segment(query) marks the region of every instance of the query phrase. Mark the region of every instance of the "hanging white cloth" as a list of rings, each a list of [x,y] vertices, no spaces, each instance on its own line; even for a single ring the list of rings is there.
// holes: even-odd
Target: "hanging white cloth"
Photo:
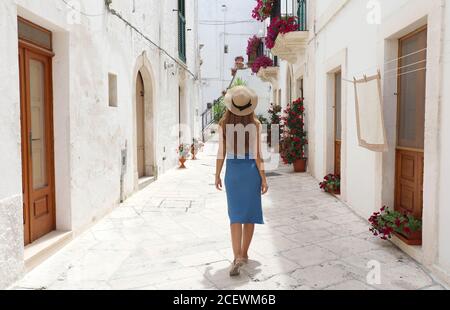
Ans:
[[[355,99],[355,105],[357,125],[357,130],[359,145],[375,152],[384,152],[388,149],[386,137],[386,133],[384,123],[381,87],[381,76],[379,72],[378,74],[370,77],[364,77],[363,79],[359,80],[354,79]]]

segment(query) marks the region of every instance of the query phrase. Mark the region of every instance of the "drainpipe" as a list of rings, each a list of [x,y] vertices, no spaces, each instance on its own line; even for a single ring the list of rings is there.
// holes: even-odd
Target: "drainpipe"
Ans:
[[[120,183],[120,202],[121,204],[124,200],[124,177],[126,173],[127,159],[127,140],[125,140],[125,145],[124,149],[121,150],[121,164]]]

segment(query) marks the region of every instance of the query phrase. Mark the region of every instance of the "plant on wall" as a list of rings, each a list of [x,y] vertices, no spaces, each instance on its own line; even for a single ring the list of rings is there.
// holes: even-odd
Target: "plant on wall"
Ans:
[[[246,53],[247,55],[251,55],[252,53],[256,53],[260,44],[262,41],[263,40],[255,35],[253,37],[249,38],[247,46]]]
[[[226,106],[224,102],[224,97],[222,96],[214,102],[213,107],[213,115],[214,123],[218,124],[221,118],[222,118],[226,111]]]
[[[273,66],[273,60],[270,58],[266,56],[261,56],[257,58],[256,59],[252,65],[252,67],[251,68],[253,73],[258,73],[261,67],[262,68],[266,68],[272,66]]]
[[[250,66],[251,67],[257,56],[258,49],[262,41],[263,40],[255,35],[253,37],[249,38],[247,47],[246,52],[246,53],[248,57],[248,66]]]
[[[273,103],[272,102],[268,111],[268,112],[270,116],[270,123],[280,125],[281,121],[281,109],[282,111],[281,105]]]
[[[421,236],[419,237],[422,226],[422,221],[407,213],[403,214],[397,211],[391,210],[384,205],[379,212],[374,212],[368,221],[371,225],[370,231],[376,236],[379,236],[381,239],[386,240],[391,238],[393,234],[411,240],[415,239],[420,242]]]
[[[283,34],[294,31],[298,30],[298,25],[296,17],[290,17],[286,19],[282,19],[277,17],[272,19],[270,24],[267,29],[267,35],[265,39],[265,44],[268,49],[272,49],[275,45],[276,40],[279,34]]]
[[[263,124],[268,124],[268,121],[266,117],[262,114],[257,114],[256,116],[260,123]]]
[[[284,114],[281,120],[284,128],[281,143],[280,141],[281,147],[280,154],[285,164],[294,164],[294,170],[297,172],[304,172],[306,169],[305,147],[308,142],[307,139],[307,134],[304,128],[304,103],[302,98],[299,98],[294,101],[284,110]]]
[[[253,10],[252,13],[252,17],[257,20],[259,21],[263,21],[270,16],[273,9],[273,6],[275,2],[275,0],[257,0],[257,4]]]
[[[323,181],[319,183],[320,188],[324,190],[326,192],[333,194],[340,194],[340,177],[336,175],[332,174],[329,174],[325,176]]]

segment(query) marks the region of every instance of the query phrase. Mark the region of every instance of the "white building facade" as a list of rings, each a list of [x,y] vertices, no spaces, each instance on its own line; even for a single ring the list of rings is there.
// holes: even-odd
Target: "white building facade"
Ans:
[[[308,128],[308,170],[318,181],[329,173],[339,173],[341,177],[341,194],[339,198],[365,219],[383,206],[405,209],[418,214],[423,222],[421,246],[407,245],[395,236],[392,241],[444,281],[450,284],[450,229],[446,223],[450,220],[449,197],[445,191],[446,177],[450,172],[450,166],[447,160],[450,150],[450,111],[447,104],[450,100],[450,90],[446,87],[450,82],[450,5],[444,0],[422,1],[418,0],[378,1],[340,0],[308,0],[307,5],[307,29],[278,37],[276,45],[272,52],[282,59],[278,80],[283,98],[304,96]],[[376,74],[379,69],[381,76],[381,90],[383,102],[383,113],[388,149],[384,152],[374,152],[359,145],[357,131],[357,117],[353,80]]]
[[[233,77],[231,71],[234,66],[236,56],[242,56],[247,61],[246,51],[248,39],[254,35],[263,36],[265,29],[265,25],[252,19],[251,12],[256,2],[252,0],[245,0],[241,1],[225,0],[221,1],[215,0],[199,0],[199,42],[202,46],[201,51],[202,64],[201,69],[202,91],[202,112],[207,108],[207,103],[212,103],[221,96],[223,91],[228,87]],[[259,97],[259,104],[255,113],[267,116],[267,110],[270,104],[270,84],[262,81],[252,74],[250,69],[238,70],[236,77],[239,77],[245,81],[247,85],[256,91]]]
[[[69,240],[90,226],[131,194],[177,164],[176,148],[180,142],[188,143],[199,136],[200,83],[198,79],[199,66],[197,28],[198,2],[179,0],[161,1],[153,0],[115,1],[8,0],[0,2],[0,71],[3,109],[0,113],[2,141],[0,196],[0,288],[6,287],[32,266],[46,250],[36,250],[36,245],[56,247],[55,243]]]

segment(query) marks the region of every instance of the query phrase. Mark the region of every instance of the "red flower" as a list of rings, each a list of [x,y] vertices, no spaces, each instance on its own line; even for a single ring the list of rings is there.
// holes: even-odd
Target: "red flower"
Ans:
[[[404,226],[403,228],[403,232],[408,235],[411,233],[411,229],[407,226]]]

